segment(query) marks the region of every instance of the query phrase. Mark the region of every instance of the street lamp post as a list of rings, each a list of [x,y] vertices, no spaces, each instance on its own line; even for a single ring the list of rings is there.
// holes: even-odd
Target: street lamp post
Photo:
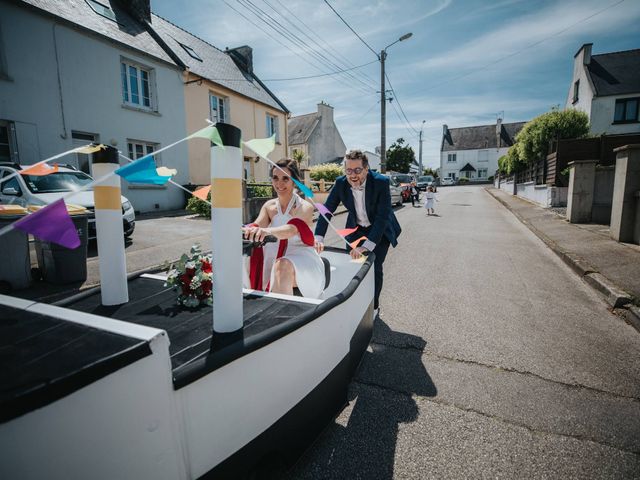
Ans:
[[[419,171],[418,176],[420,176],[424,174],[423,164],[422,159],[422,154],[423,130],[425,122],[425,120],[423,120],[420,132],[419,139]]]
[[[386,51],[389,47],[399,42],[407,39],[411,37],[413,33],[407,33],[394,42],[388,45],[388,46],[381,50],[379,57],[381,68],[381,134],[380,157],[380,169],[381,173],[386,173],[386,101],[385,78],[385,62],[387,54]]]

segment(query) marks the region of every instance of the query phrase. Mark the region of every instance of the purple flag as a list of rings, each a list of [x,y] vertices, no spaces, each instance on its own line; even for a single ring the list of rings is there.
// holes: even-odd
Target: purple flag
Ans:
[[[17,221],[12,224],[14,228],[23,231],[43,240],[58,244],[70,249],[74,249],[80,246],[81,242],[75,227],[67,211],[64,200],[60,199]]]
[[[319,212],[326,216],[329,216],[333,214],[321,203],[315,203],[315,205]]]

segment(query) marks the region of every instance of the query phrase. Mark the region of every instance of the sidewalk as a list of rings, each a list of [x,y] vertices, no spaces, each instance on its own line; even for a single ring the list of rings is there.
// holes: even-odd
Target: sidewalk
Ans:
[[[614,308],[624,307],[626,319],[640,331],[640,255],[640,246],[617,242],[610,238],[608,226],[589,224],[571,224],[564,218],[546,209],[493,187],[486,187],[486,191],[509,210],[591,286],[603,294],[610,305]]]

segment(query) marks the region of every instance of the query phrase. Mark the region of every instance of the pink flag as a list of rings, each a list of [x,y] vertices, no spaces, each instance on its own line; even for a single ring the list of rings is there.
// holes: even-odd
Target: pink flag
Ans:
[[[359,243],[364,240],[365,240],[366,242],[367,238],[366,236],[363,236],[350,243],[351,248],[353,249],[357,248]]]
[[[30,234],[40,239],[61,245],[70,249],[74,249],[80,246],[81,242],[75,227],[67,211],[64,200],[60,199],[35,212],[26,216],[12,224],[14,228]]]
[[[32,167],[28,167],[18,172],[22,175],[41,176],[49,175],[49,174],[58,172],[58,165],[56,164],[52,167],[46,163],[42,163],[36,165]]]
[[[319,212],[325,215],[332,215],[332,213],[321,203],[315,203],[315,205]]]
[[[357,231],[358,227],[354,227],[356,228],[352,228],[338,229],[336,231],[337,233],[342,236],[345,237]]]

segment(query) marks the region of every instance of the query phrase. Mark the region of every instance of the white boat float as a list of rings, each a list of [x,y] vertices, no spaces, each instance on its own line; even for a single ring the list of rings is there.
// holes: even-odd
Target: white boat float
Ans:
[[[321,300],[247,290],[242,291],[242,328],[230,333],[217,333],[211,325],[216,323],[216,306],[187,309],[176,305],[176,292],[164,286],[163,274],[144,274],[128,282],[129,301],[121,305],[103,306],[99,290],[77,295],[56,306],[0,295],[0,479],[164,479],[239,478],[258,473],[265,465],[292,464],[347,403],[347,387],[369,343],[372,334],[374,281],[373,256],[363,264],[353,263],[343,250],[328,250],[321,255],[330,263],[330,281]]]

